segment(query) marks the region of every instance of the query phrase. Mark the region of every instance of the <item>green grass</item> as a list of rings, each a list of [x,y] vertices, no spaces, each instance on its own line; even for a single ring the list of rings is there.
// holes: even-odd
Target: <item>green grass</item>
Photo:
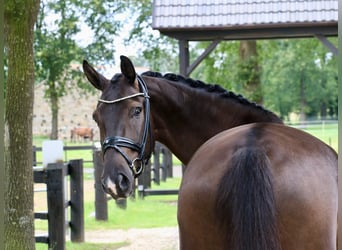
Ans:
[[[324,125],[320,124],[314,125],[309,125],[305,127],[301,128],[301,130],[305,131],[310,134],[318,138],[324,142],[329,145],[337,151],[338,149],[338,124],[336,123],[334,124],[328,124]]]
[[[178,195],[166,195],[162,196],[148,196],[143,199],[139,198],[131,199],[127,199],[127,209],[122,209],[117,206],[114,200],[108,200],[108,221],[103,222],[95,221],[94,214],[95,211],[93,203],[87,203],[85,210],[86,211],[85,218],[86,229],[92,230],[101,229],[118,229],[141,228],[166,227],[169,226],[177,226],[177,205]],[[179,188],[180,182],[180,178],[167,179],[167,182],[162,182],[160,186],[153,185],[152,188],[168,189],[173,188]]]
[[[143,199],[139,198],[131,199],[127,199],[127,209],[122,209],[118,207],[113,199],[108,201],[108,221],[97,221],[95,218],[95,207],[93,199],[84,201],[85,230],[112,229],[144,228],[162,227],[171,226],[177,226],[177,220],[176,216],[177,212],[177,195],[165,195],[163,196],[147,196]],[[180,184],[181,178],[170,178],[166,182],[162,182],[160,186],[152,185],[152,188],[169,189],[178,189]],[[48,228],[46,220],[35,220],[35,228],[38,230],[47,231]]]
[[[176,212],[177,210],[176,201],[165,202],[154,201],[147,199],[143,200],[137,199],[134,201],[128,199],[127,205],[127,209],[124,210],[117,207],[113,199],[108,202],[108,221],[96,221],[94,217],[94,210],[90,213],[84,214],[89,218],[86,218],[86,230],[109,229],[118,229],[141,228],[166,227],[169,226],[177,226]],[[88,203],[87,205],[86,211],[91,211],[93,206],[93,205]]]

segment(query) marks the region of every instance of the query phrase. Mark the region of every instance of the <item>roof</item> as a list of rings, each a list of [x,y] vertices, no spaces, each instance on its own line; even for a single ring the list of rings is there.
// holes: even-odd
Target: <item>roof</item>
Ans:
[[[229,0],[214,0],[210,1],[206,0],[154,0],[153,6],[152,27],[167,35],[178,38],[192,40],[233,39],[244,38],[248,32],[252,32],[256,37],[261,31],[268,34],[259,34],[263,38],[294,36],[308,36],[318,32],[322,35],[337,35],[338,7],[338,0]],[[239,31],[243,31],[244,35],[237,32],[236,36],[231,31]],[[203,33],[204,30],[207,34]]]

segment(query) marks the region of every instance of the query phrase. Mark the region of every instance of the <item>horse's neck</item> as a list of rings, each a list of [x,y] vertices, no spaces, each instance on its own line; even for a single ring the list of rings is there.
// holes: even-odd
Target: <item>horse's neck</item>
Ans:
[[[280,122],[275,117],[258,114],[263,111],[257,108],[249,107],[232,99],[221,97],[214,93],[210,93],[202,89],[193,88],[181,83],[152,80],[148,87],[151,101],[151,112],[153,132],[154,139],[159,141],[166,145],[184,164],[187,164],[197,149],[207,140],[216,134],[227,129],[244,124],[255,122]]]

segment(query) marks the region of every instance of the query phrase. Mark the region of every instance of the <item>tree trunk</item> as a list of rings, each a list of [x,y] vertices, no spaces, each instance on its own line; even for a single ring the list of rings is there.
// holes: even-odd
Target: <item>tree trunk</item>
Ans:
[[[243,87],[246,97],[257,103],[262,104],[263,100],[262,91],[260,81],[260,73],[258,61],[257,50],[257,45],[255,40],[241,40],[240,43],[239,53],[240,57],[240,71],[239,76],[243,83]]]
[[[302,122],[306,121],[306,112],[307,104],[305,92],[305,84],[304,77],[303,74],[300,80],[300,109],[299,120]]]
[[[325,98],[321,98],[320,103],[320,113],[321,119],[325,119],[327,117],[328,113],[327,114],[328,104],[328,100],[326,99],[330,98],[326,95],[325,94]],[[324,89],[324,91],[327,87],[327,79],[324,77],[322,77],[321,82],[322,80],[321,85],[322,89]]]
[[[10,1],[5,1],[4,21],[5,35],[5,45],[8,61],[8,75],[6,88],[5,113],[5,204],[4,219],[5,242],[5,249],[35,249],[33,206],[33,179],[32,164],[33,160],[32,147],[32,124],[34,89],[34,75],[33,42],[34,37],[33,29],[39,8],[39,0]]]
[[[326,102],[323,101],[320,105],[320,115],[321,119],[326,119],[327,117],[327,106]]]
[[[57,140],[58,138],[58,94],[56,90],[56,87],[54,82],[53,81],[50,85],[49,83],[50,89],[49,88],[50,96],[50,102],[52,115],[51,126],[51,132],[50,139],[53,140]]]

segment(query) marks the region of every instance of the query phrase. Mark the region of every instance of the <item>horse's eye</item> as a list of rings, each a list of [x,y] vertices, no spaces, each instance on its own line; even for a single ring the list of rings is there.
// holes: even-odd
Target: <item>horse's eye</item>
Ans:
[[[133,116],[139,116],[140,112],[141,114],[142,108],[143,107],[135,107],[134,109]]]

